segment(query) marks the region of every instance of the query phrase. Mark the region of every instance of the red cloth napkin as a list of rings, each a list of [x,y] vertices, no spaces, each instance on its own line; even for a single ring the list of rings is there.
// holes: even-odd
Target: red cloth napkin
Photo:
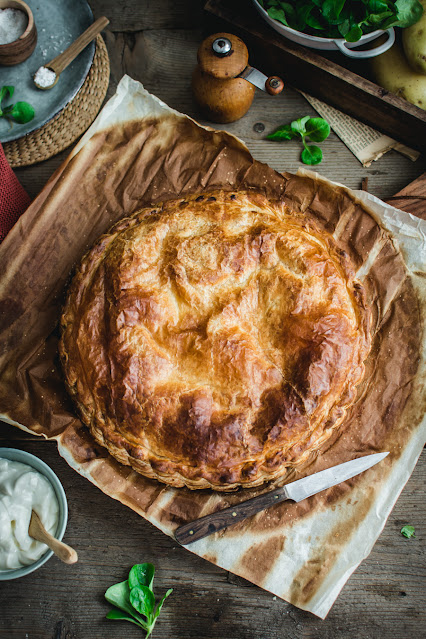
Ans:
[[[0,145],[0,243],[4,239],[17,220],[30,204],[30,198],[19,182],[12,170],[6,158],[1,143]]]

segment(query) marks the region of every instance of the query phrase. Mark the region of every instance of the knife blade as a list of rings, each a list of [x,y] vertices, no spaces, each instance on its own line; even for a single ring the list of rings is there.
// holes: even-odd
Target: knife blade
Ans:
[[[181,526],[175,532],[175,539],[183,545],[187,545],[247,518],[261,511],[285,500],[300,501],[349,479],[365,471],[383,460],[390,453],[384,452],[365,456],[343,463],[311,475],[228,508],[223,509],[205,516]]]
[[[244,79],[258,88],[272,95],[277,95],[283,90],[284,86],[282,79],[276,76],[268,77],[257,69],[250,66],[247,66],[237,77]]]

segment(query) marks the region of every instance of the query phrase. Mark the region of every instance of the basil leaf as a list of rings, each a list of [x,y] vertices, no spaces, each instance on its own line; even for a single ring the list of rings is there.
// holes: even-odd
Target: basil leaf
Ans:
[[[403,536],[407,538],[415,537],[415,529],[413,526],[409,525],[406,525],[402,527],[401,531],[400,531]]]
[[[291,122],[290,126],[293,131],[299,134],[303,137],[305,133],[305,126],[306,122],[310,119],[310,116],[305,116],[305,117],[297,119],[297,120]]]
[[[22,123],[20,124],[26,123],[30,121],[34,118],[35,113],[34,109],[31,105],[26,102],[17,102],[13,107],[8,116],[14,119],[18,123]]]
[[[140,586],[146,586],[153,591],[153,584],[155,569],[154,565],[150,563],[144,563],[142,564],[137,564],[133,566],[129,573],[128,582],[130,590],[135,587]]]
[[[322,152],[320,148],[314,145],[310,145],[305,147],[301,155],[301,159],[304,164],[310,165],[314,165],[319,164],[322,160]]]
[[[330,132],[330,127],[327,121],[322,118],[310,118],[306,123],[305,130],[306,128],[306,136],[309,136],[310,140],[317,142],[322,142],[329,136]]]
[[[271,140],[289,140],[297,137],[297,133],[290,127],[292,126],[288,124],[280,127],[266,137],[266,139]]]
[[[173,591],[173,589],[169,589],[161,599],[158,604],[154,614],[154,620],[158,617],[161,611],[163,605],[166,599]]]
[[[130,615],[115,608],[114,608],[108,612],[106,616],[107,619],[118,620],[125,620],[133,623],[143,628],[147,631],[148,627],[146,623],[141,621],[141,622],[138,621]]]
[[[155,607],[155,598],[153,593],[148,587],[144,586],[135,586],[130,592],[130,602],[133,607],[142,614],[147,617],[149,623],[151,623],[151,617]]]
[[[111,604],[131,615],[140,623],[145,623],[145,622],[132,606],[130,600],[130,591],[127,580],[126,581],[118,583],[110,587],[105,593],[105,599]]]

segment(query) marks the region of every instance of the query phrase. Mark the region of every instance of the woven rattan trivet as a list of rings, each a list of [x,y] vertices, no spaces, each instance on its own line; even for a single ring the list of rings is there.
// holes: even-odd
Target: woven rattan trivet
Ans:
[[[55,117],[39,129],[17,140],[2,144],[9,163],[12,167],[19,167],[31,165],[45,160],[57,154],[72,144],[91,124],[99,111],[106,94],[109,82],[109,74],[110,70],[108,53],[103,38],[99,35],[96,40],[96,48],[93,62],[86,79],[78,93],[68,105]]]

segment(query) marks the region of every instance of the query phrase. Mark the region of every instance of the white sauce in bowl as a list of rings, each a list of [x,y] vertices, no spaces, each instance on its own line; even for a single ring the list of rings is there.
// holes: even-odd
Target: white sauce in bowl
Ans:
[[[47,478],[30,466],[22,463],[0,458],[0,570],[11,570],[33,563],[43,555],[48,549],[46,545],[31,538],[28,533],[32,509],[36,511],[47,531],[55,536],[59,518],[59,506],[54,489]]]

